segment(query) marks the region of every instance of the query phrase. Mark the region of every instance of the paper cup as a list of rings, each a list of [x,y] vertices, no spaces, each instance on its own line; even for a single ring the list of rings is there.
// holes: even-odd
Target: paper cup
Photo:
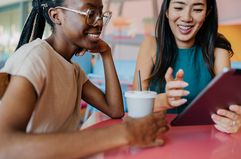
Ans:
[[[157,94],[156,92],[150,91],[127,91],[126,93],[125,91],[125,96],[127,104],[128,114],[128,116],[135,118],[138,118],[143,117],[152,113],[153,111],[154,101]]]

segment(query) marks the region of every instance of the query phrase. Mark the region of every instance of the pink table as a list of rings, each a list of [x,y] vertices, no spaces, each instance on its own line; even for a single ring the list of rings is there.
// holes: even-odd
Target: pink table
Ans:
[[[125,147],[101,153],[94,156],[89,157],[88,159],[241,159],[241,132],[231,135],[219,132],[211,125],[207,125],[203,126],[192,126],[170,127],[169,131],[163,136],[166,142],[164,146],[160,147],[144,149],[140,149],[131,147]],[[84,125],[84,128],[91,126],[93,128],[103,127],[119,123],[122,121],[110,119],[101,113],[94,113]],[[172,115],[168,115],[167,117],[169,121],[175,117]]]

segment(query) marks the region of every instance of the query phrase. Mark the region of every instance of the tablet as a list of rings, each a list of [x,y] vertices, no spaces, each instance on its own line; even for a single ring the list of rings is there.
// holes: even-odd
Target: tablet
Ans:
[[[241,69],[226,69],[225,71],[218,75],[208,84],[206,88],[201,91],[199,95],[178,115],[177,116],[171,123],[172,126],[196,125],[203,125],[214,124],[214,123],[211,118],[211,114],[216,113],[217,109],[221,108],[226,109],[228,109],[229,105],[233,104],[237,104],[241,105]]]

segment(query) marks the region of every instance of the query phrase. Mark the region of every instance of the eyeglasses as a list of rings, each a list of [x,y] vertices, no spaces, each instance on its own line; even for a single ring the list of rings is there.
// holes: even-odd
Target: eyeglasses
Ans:
[[[109,22],[109,21],[112,15],[112,12],[110,11],[105,11],[101,16],[99,12],[93,9],[89,9],[86,11],[81,11],[68,8],[67,7],[57,6],[58,7],[54,7],[58,9],[63,9],[69,11],[82,15],[84,15],[86,18],[86,23],[89,25],[96,26],[98,21],[98,20],[102,20],[104,26],[105,25]]]

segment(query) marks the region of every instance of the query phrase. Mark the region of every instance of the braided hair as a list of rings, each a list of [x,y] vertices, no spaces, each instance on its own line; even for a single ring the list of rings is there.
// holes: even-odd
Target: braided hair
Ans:
[[[44,32],[45,26],[45,22],[47,22],[51,27],[52,31],[54,31],[54,24],[50,18],[48,14],[48,10],[57,6],[62,6],[64,2],[64,0],[33,0],[32,3],[32,8],[31,12],[28,17],[24,25],[24,27],[21,34],[19,42],[16,48],[16,50],[22,46],[23,45],[29,42],[38,38],[42,38]]]

